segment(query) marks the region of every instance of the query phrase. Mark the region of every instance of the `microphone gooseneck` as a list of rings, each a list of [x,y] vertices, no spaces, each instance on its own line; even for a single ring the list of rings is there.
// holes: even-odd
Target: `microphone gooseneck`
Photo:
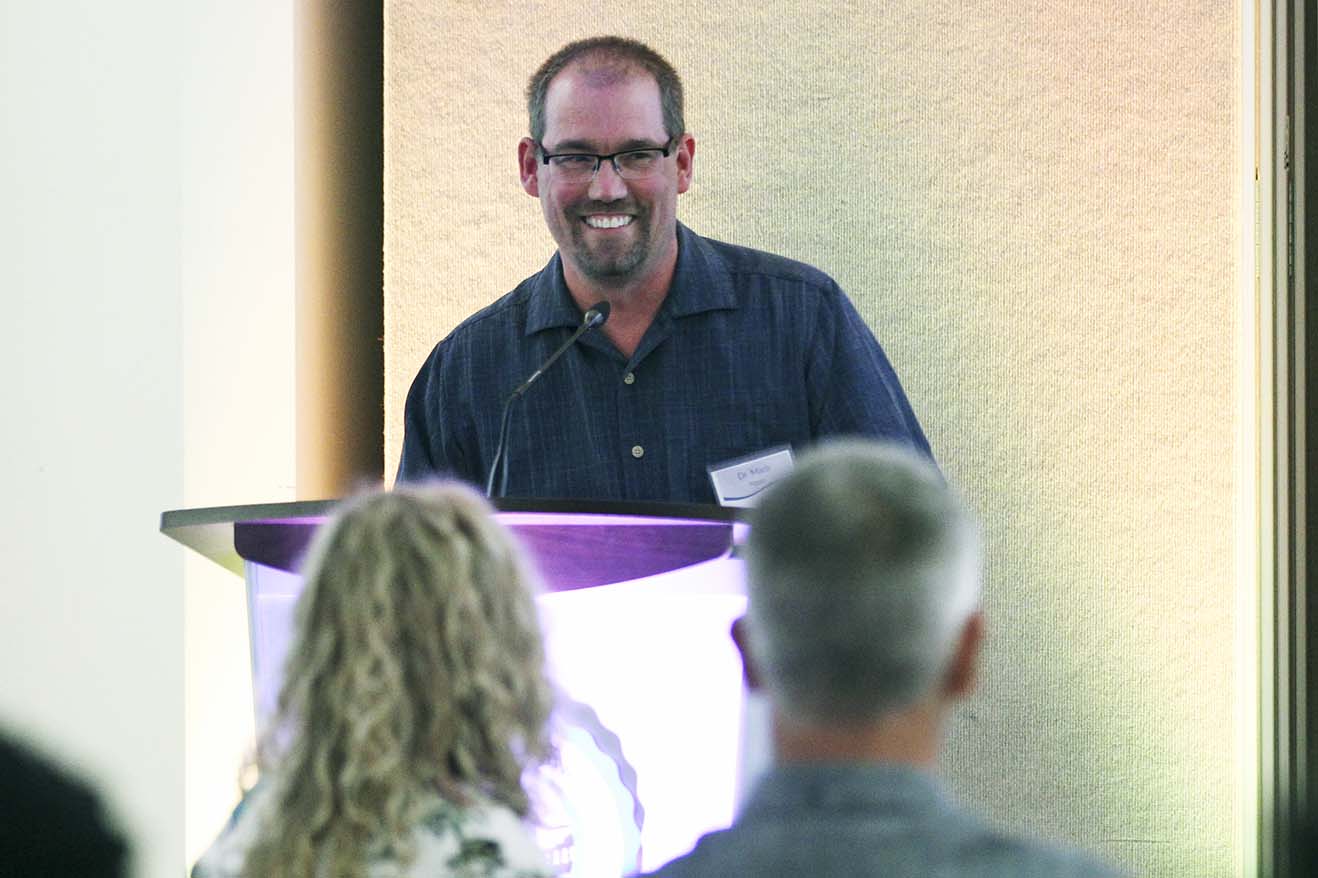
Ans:
[[[567,340],[554,351],[548,359],[508,396],[502,410],[499,434],[495,452],[487,476],[485,496],[492,499],[504,496],[507,489],[508,471],[506,449],[512,406],[553,363],[585,333],[607,322],[611,306],[605,299],[595,304],[583,314],[582,322]],[[498,493],[494,491],[496,475],[500,475]]]

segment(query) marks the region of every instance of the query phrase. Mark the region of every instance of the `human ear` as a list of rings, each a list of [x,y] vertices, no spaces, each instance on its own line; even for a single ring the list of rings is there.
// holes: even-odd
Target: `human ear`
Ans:
[[[982,611],[976,611],[966,621],[961,631],[956,648],[944,679],[944,691],[949,698],[959,700],[969,697],[976,690],[978,659],[984,636],[984,620]]]
[[[758,691],[761,687],[758,670],[749,648],[748,637],[746,630],[746,620],[744,616],[733,621],[730,633],[742,660],[743,670],[743,678],[747,688],[752,691]]]
[[[684,134],[679,138],[676,148],[676,161],[678,174],[677,181],[677,190],[679,194],[687,191],[692,183],[694,170],[693,166],[695,147],[695,141],[692,135]]]
[[[518,145],[518,159],[520,179],[522,187],[527,194],[539,198],[538,170],[539,162],[537,154],[537,147],[535,141],[528,137],[523,137]]]

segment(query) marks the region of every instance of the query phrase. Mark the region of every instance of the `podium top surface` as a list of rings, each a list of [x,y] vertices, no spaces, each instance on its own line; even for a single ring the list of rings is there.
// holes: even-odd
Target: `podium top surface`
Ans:
[[[596,586],[658,574],[728,555],[733,549],[734,527],[744,510],[716,506],[646,502],[506,498],[494,502],[499,520],[513,531],[534,560],[548,589],[556,591]],[[161,532],[240,576],[246,560],[296,573],[316,529],[338,507],[337,499],[173,510],[162,513]]]

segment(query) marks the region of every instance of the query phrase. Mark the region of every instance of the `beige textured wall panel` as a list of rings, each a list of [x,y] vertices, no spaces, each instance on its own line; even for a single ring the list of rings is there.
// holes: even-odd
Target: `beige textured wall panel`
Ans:
[[[640,37],[666,55],[682,73],[688,92],[688,125],[697,140],[695,185],[678,203],[681,219],[704,234],[801,258],[837,276],[885,344],[946,472],[965,488],[987,523],[989,640],[981,693],[955,718],[945,766],[962,794],[1003,822],[1092,846],[1146,876],[1231,876],[1240,843],[1235,804],[1247,774],[1235,759],[1238,700],[1233,538],[1235,374],[1239,60],[1236,5],[1185,1],[1142,4],[1014,3],[659,4],[542,2],[508,7],[392,0],[386,4],[386,472],[396,468],[405,390],[425,354],[453,325],[542,266],[554,247],[535,204],[516,184],[515,144],[526,130],[523,83],[544,57],[570,39],[605,31]]]

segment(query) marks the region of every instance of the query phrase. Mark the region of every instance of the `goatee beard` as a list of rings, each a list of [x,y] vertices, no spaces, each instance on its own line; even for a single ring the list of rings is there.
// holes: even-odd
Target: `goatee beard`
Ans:
[[[591,247],[586,240],[586,233],[579,228],[574,235],[576,261],[581,272],[592,280],[604,284],[615,285],[629,279],[645,262],[649,254],[650,245],[649,236],[650,231],[648,214],[637,213],[632,221],[636,237],[629,247],[619,252],[611,247],[601,254],[601,248]]]

